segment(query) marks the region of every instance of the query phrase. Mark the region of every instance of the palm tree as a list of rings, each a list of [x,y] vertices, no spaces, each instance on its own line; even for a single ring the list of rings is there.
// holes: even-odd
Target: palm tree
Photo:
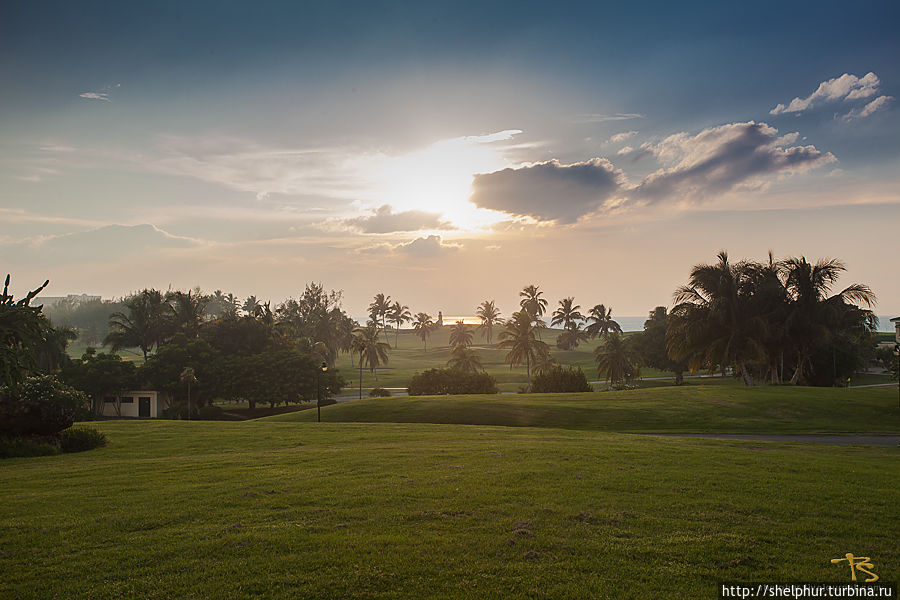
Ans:
[[[391,304],[390,303],[391,297],[381,293],[379,293],[374,296],[373,302],[369,306],[370,314],[377,323],[380,317],[382,331],[385,330],[385,323],[386,317],[391,308]]]
[[[549,355],[549,349],[546,344],[536,338],[536,333],[539,328],[535,323],[536,319],[526,310],[524,309],[514,313],[506,323],[505,328],[500,334],[501,343],[497,347],[509,350],[504,360],[513,368],[525,361],[529,387],[531,374],[531,365],[538,356]]]
[[[675,360],[688,359],[693,369],[703,365],[711,370],[732,365],[742,375],[745,385],[752,386],[754,381],[750,366],[766,357],[763,342],[766,338],[768,325],[765,319],[754,313],[752,299],[753,287],[752,264],[744,262],[732,265],[725,250],[718,254],[719,261],[713,265],[700,264],[692,269],[689,284],[678,289],[675,294],[676,305],[670,314],[666,337],[668,354]]]
[[[397,349],[399,340],[399,332],[402,325],[413,320],[408,306],[402,305],[396,300],[388,312],[388,319],[396,326],[395,349]]]
[[[250,295],[245,301],[242,306],[242,310],[244,310],[247,315],[252,316],[256,316],[260,303],[255,295]]]
[[[557,347],[562,350],[574,350],[582,342],[587,340],[589,336],[579,323],[574,323],[572,327],[566,328],[557,338]]]
[[[453,347],[451,353],[451,357],[447,364],[450,368],[473,373],[483,369],[482,363],[479,356],[465,345],[460,344]]]
[[[166,300],[172,308],[174,316],[174,322],[176,329],[184,333],[189,337],[194,338],[198,337],[200,327],[204,320],[208,298],[204,297],[198,288],[192,291],[184,292],[178,291],[166,293]]]
[[[166,303],[162,293],[154,289],[147,289],[126,299],[124,303],[128,313],[116,312],[110,315],[109,324],[110,330],[103,343],[110,346],[113,352],[123,348],[136,347],[141,348],[145,360],[152,349],[159,346],[167,337],[171,327],[172,313],[171,306]]]
[[[449,343],[452,348],[454,348],[461,346],[465,348],[471,345],[473,340],[473,334],[471,330],[464,322],[460,320],[455,323],[451,328],[449,338]]]
[[[427,339],[430,335],[435,325],[431,316],[423,312],[419,312],[415,317],[413,324],[414,330],[418,336],[422,339],[425,347],[425,351],[427,352]]]
[[[582,321],[584,317],[580,312],[580,305],[574,305],[574,297],[569,297],[559,301],[559,306],[552,315],[551,326],[563,325],[564,329],[573,329],[578,321]]]
[[[860,316],[855,320],[872,321],[871,310],[861,310],[852,303],[862,303],[869,307],[874,305],[875,297],[869,286],[854,283],[833,296],[828,296],[832,286],[846,268],[842,261],[820,259],[815,265],[811,265],[804,256],[784,260],[785,286],[789,296],[788,315],[785,323],[788,334],[796,349],[797,364],[790,383],[797,384],[802,377],[809,362],[812,348],[818,339],[828,340],[840,334],[839,322],[854,321],[846,316],[855,310]]]
[[[599,336],[604,337],[610,333],[621,333],[621,328],[617,322],[612,319],[611,314],[611,308],[607,309],[603,304],[599,304],[591,308],[587,319],[589,322],[585,330],[588,335],[592,338]]]
[[[548,301],[540,296],[544,294],[539,290],[539,286],[532,285],[528,285],[518,294],[521,298],[520,303],[521,308],[525,310],[535,318],[540,318],[545,312],[548,305]]]
[[[476,315],[482,321],[478,328],[486,335],[487,342],[490,346],[492,342],[492,331],[494,325],[502,325],[503,320],[500,316],[500,311],[496,308],[493,300],[485,300],[476,308]]]
[[[378,341],[378,332],[377,327],[372,324],[366,327],[358,329],[354,338],[353,346],[355,350],[359,355],[359,369],[360,373],[359,386],[360,399],[362,396],[362,370],[364,366],[368,366],[371,373],[376,373],[376,381],[377,379],[377,367],[384,363],[388,363],[388,351],[391,349],[388,343]]]
[[[614,386],[618,386],[631,381],[639,376],[638,358],[636,354],[624,341],[619,333],[615,333],[606,336],[604,342],[596,348],[594,354],[598,367],[598,373]]]

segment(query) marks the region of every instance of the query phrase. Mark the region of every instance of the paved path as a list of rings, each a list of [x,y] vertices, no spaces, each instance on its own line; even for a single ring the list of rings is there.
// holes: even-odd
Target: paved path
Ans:
[[[781,434],[732,434],[700,433],[635,433],[629,435],[645,435],[692,438],[726,439],[735,440],[776,442],[790,442],[813,443],[833,445],[895,446],[900,445],[900,435],[843,435],[821,434],[801,434],[797,435]]]

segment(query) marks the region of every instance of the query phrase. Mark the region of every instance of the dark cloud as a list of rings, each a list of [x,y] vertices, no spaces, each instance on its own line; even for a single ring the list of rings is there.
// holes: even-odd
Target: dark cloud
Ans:
[[[417,231],[425,229],[438,229],[442,230],[453,229],[452,224],[441,220],[439,214],[415,210],[393,213],[390,205],[384,205],[375,210],[373,215],[344,220],[343,223],[349,227],[356,229],[364,233],[373,233],[378,234],[411,231]]]
[[[596,210],[621,189],[624,175],[606,159],[594,158],[587,161],[565,165],[553,160],[516,169],[510,168],[487,174],[479,174],[474,177],[471,201],[477,206],[519,216],[529,216],[542,221],[555,221],[561,223],[573,223],[579,218]]]
[[[684,133],[672,135],[649,149],[662,163],[671,165],[650,175],[629,193],[630,199],[651,203],[669,199],[697,201],[741,187],[758,185],[763,177],[776,174],[802,172],[837,160],[830,152],[823,152],[812,146],[791,146],[797,139],[796,133],[779,137],[776,129],[766,124],[751,122],[735,123],[707,129],[694,136]]]
[[[421,237],[407,243],[401,244],[395,247],[395,251],[419,258],[432,258],[454,252],[459,250],[460,246],[453,244],[445,244],[440,236],[436,235],[430,235],[424,238]]]

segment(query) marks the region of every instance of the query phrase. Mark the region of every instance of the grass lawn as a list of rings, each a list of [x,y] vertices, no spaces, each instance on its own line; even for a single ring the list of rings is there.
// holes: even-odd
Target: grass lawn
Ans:
[[[849,570],[829,563],[849,552],[870,557],[883,582],[900,580],[900,548],[897,544],[900,462],[897,449],[638,437],[596,431],[423,424],[286,423],[268,419],[241,423],[124,421],[97,424],[112,441],[108,447],[80,454],[0,461],[0,597],[5,598],[561,598],[716,598],[716,581],[849,581]],[[342,407],[327,407],[330,419]]]
[[[741,385],[708,385],[691,380],[691,385],[603,393],[406,397],[379,398],[356,400],[323,408],[323,420],[331,422],[388,422],[493,425],[620,431],[758,433],[900,433],[900,413],[896,388],[816,388],[781,386],[745,387]],[[313,421],[317,417],[311,410],[269,417],[277,421]]]

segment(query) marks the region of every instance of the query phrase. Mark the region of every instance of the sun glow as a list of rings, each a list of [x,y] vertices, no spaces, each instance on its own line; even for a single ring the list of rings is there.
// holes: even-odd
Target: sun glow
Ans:
[[[522,131],[508,130],[488,135],[460,137],[439,141],[423,149],[395,157],[384,157],[376,162],[370,173],[374,195],[372,199],[376,206],[389,203],[395,212],[418,210],[442,214],[444,219],[461,231],[475,231],[483,229],[508,217],[501,213],[477,207],[469,201],[473,176],[514,166],[505,156],[503,143]]]

